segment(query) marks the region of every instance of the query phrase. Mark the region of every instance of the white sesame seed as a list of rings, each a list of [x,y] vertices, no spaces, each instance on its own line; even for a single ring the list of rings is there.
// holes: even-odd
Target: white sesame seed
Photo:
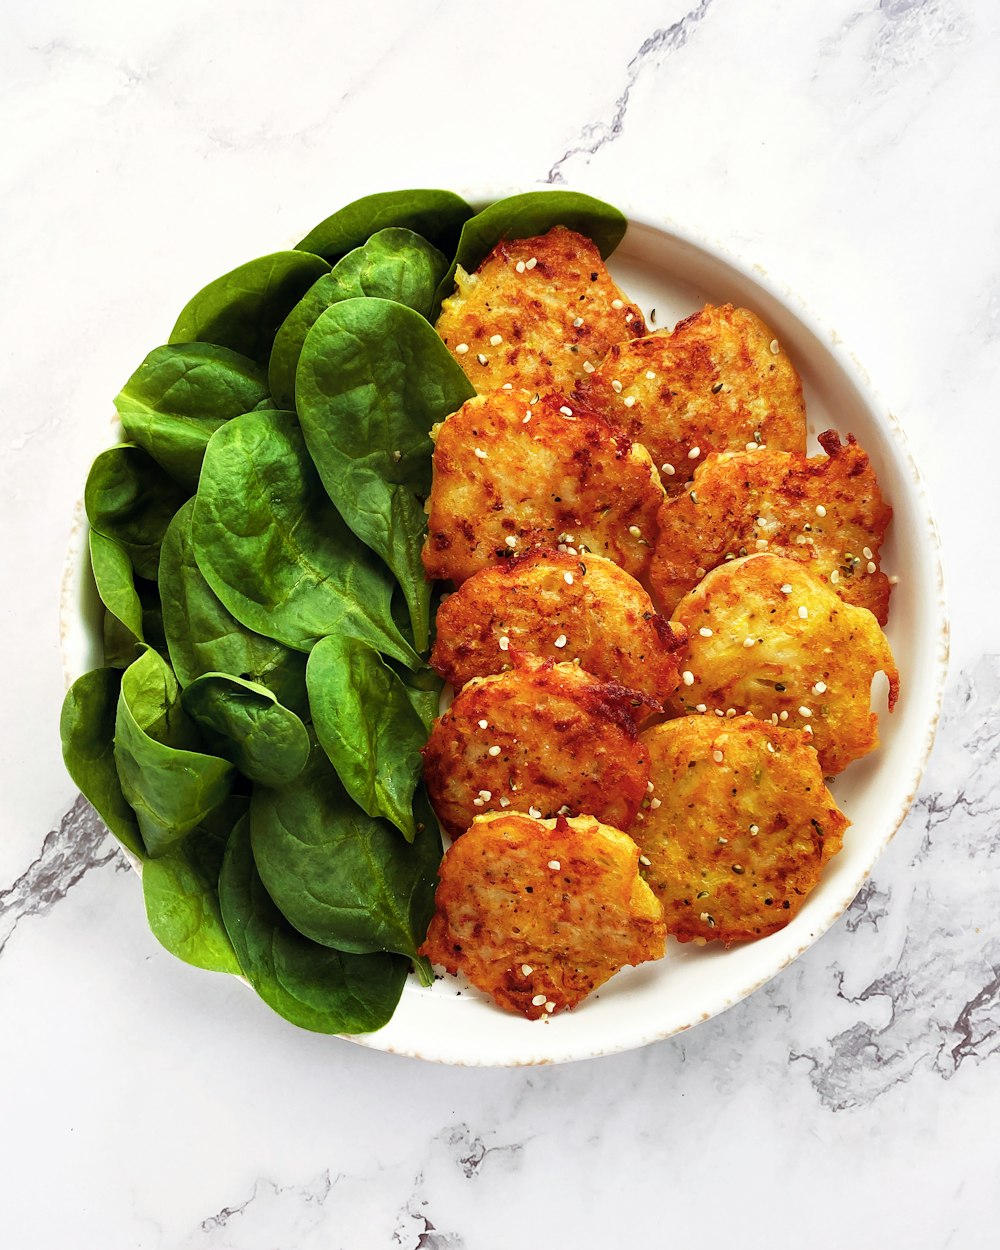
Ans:
[[[899,575],[890,575],[888,579],[889,583],[894,586],[899,583]]]
[[[759,832],[759,826],[756,824],[751,824],[749,827],[750,834],[756,836]]]
[[[778,726],[778,717],[777,713],[772,713],[770,720],[773,726]]]
[[[622,383],[618,380],[612,380],[611,385],[612,388],[615,392],[620,394],[622,390]]]
[[[694,683],[694,676],[691,671],[685,670],[682,674],[682,678],[686,686],[692,686]]]
[[[699,457],[701,453],[700,447],[696,446],[690,449],[687,455],[688,459],[695,459]]]
[[[717,708],[713,710],[717,717],[724,717],[724,710]]]
[[[533,1005],[540,1006],[546,1002],[546,995],[543,993],[534,995],[531,1001]]]
[[[545,1002],[545,1011],[550,1014],[554,1012],[555,1008],[555,1002],[550,1000]]]
[[[479,790],[479,796],[484,802],[491,800],[492,796],[492,792],[488,790]]]
[[[548,868],[553,871],[559,871],[561,867],[560,861],[553,859],[548,862]]]
[[[583,361],[583,368],[586,373],[591,373],[595,372],[595,366],[588,360]]]
[[[661,805],[661,799],[653,797],[650,801],[650,806],[651,810],[657,810]]]
[[[806,733],[813,734],[813,728],[811,724],[807,723],[803,728],[803,732],[808,732]]]
[[[485,719],[479,719],[478,724],[479,728],[484,729],[488,728],[488,721]]]
[[[873,559],[873,553],[871,549],[867,546],[862,548],[862,553],[865,559],[869,560]]]
[[[766,539],[756,539],[755,546],[758,551],[765,551],[769,546],[769,541]]]
[[[713,630],[707,627],[700,627],[699,632],[700,636],[705,637],[709,637],[713,636]]]
[[[532,418],[532,414],[529,410],[522,419],[522,423],[526,424],[530,422]]]
[[[775,747],[769,740],[766,744],[766,747],[769,753],[775,753]]]
[[[647,380],[653,380],[657,377],[654,371],[648,370],[645,375]]]
[[[803,718],[807,718],[811,717],[812,713],[811,709],[803,705],[798,708],[798,712]]]
[[[513,383],[505,383],[501,389],[509,391],[513,389]]]
[[[522,964],[521,969],[522,975],[527,976],[531,975],[533,971],[532,966],[526,964]]]
[[[456,354],[466,354],[469,350],[469,346],[466,342],[462,342],[457,345],[455,349]]]
[[[583,326],[584,322],[583,318],[578,316],[573,320],[572,325],[575,328],[579,328]]]
[[[540,810],[533,806],[530,806],[528,814],[532,819],[538,819],[542,816]]]
[[[674,475],[676,471],[674,465],[665,462],[661,467],[661,471],[668,476]]]
[[[757,450],[757,443],[748,443],[744,446],[747,453],[752,452]]]
[[[803,605],[798,608],[798,614],[799,618],[804,619],[808,618],[809,613],[806,606]]]
[[[475,456],[480,459],[484,461],[488,457],[487,453],[483,450],[477,447],[475,450]]]
[[[817,694],[822,694],[826,692],[827,688],[826,683],[822,681],[818,681],[813,687],[813,692]]]
[[[554,641],[553,645],[557,648],[561,649],[565,647],[567,642],[567,636],[562,632]]]
[[[720,835],[717,839],[717,844],[724,845],[728,844],[728,839],[725,837]]]
[[[570,572],[566,571],[568,572],[564,572],[563,577],[564,582],[568,585],[574,585],[574,575]]]
[[[727,718],[734,718],[736,715],[736,710],[732,707],[728,707],[725,714]]]
[[[781,593],[787,595],[792,593],[793,588],[791,584],[785,583],[780,588]]]
[[[503,341],[503,335],[496,333],[490,337],[489,341],[491,346],[499,346]]]
[[[750,648],[754,646],[756,641],[753,637],[747,636],[744,640],[743,644],[744,648]]]
[[[639,862],[645,866],[651,866],[651,861],[648,857],[644,855],[640,855]]]
[[[525,267],[527,270],[531,270],[535,268],[537,264],[537,258],[532,256],[526,263]]]
[[[876,571],[877,567],[873,561],[868,561],[866,568],[868,573],[873,575]]]
[[[780,349],[779,344],[777,339],[773,339],[770,344],[770,349],[771,353],[776,355],[779,354]]]
[[[477,361],[481,366],[485,366],[488,362],[488,358],[484,354],[480,353],[477,356]]]
[[[779,720],[783,722],[787,721],[789,717],[787,710],[784,710],[779,713]]]
[[[825,517],[827,513],[826,507],[821,504],[816,506],[815,511],[817,516],[821,518]]]
[[[508,535],[505,539],[506,545],[510,548],[515,548],[518,541],[516,536],[512,535]]]
[[[567,406],[562,406],[559,410],[560,414],[566,416],[573,416],[573,410]]]
[[[507,797],[503,796],[499,800],[499,804],[501,808],[506,808],[510,806],[510,801]]]
[[[704,713],[707,711],[707,707],[704,703],[700,703],[696,706],[696,710],[700,713]]]
[[[506,636],[501,636],[498,643],[499,649],[503,651],[507,651],[509,647],[509,638]]]
[[[840,575],[838,570],[834,569],[830,574],[829,580],[831,584],[835,585],[839,583],[839,579]]]
[[[714,750],[712,756],[713,760],[717,763],[723,762],[724,756],[722,750]]]
[[[500,746],[494,745],[488,748],[488,755],[492,757],[496,757],[500,754],[501,750]]]
[[[519,260],[516,264],[515,268],[517,273],[524,273],[526,268],[524,260]]]
[[[636,401],[635,396],[626,396],[623,401],[624,405],[629,408],[635,405]]]
[[[614,299],[612,302],[611,307],[616,310],[620,309],[624,307],[624,302],[620,299]]]
[[[635,538],[639,538],[642,536],[641,531],[639,527],[635,525],[631,525],[628,531],[631,536]]]
[[[626,323],[631,323],[635,316],[630,312],[626,314],[625,319]]]
[[[473,806],[478,808],[483,806],[484,802],[482,798],[478,797],[472,800]]]

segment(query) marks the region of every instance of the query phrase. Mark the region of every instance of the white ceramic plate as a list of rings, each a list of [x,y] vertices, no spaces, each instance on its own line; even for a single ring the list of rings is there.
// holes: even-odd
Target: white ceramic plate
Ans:
[[[613,276],[658,328],[668,327],[706,302],[742,304],[759,314],[771,327],[803,377],[813,452],[817,433],[829,428],[855,435],[870,456],[894,515],[881,566],[900,579],[893,592],[888,634],[901,674],[901,695],[894,714],[881,713],[881,749],[848,769],[831,788],[851,821],[842,852],[829,863],[821,881],[795,919],[778,934],[725,951],[669,942],[665,960],[621,972],[575,1011],[533,1023],[500,1010],[476,990],[449,977],[422,990],[411,976],[393,1019],[383,1030],[351,1040],[385,1051],[461,1065],[530,1065],[594,1057],[643,1046],[705,1021],[757,989],[816,941],[846,909],[910,807],[933,739],[946,670],[948,639],[938,537],[922,486],[898,422],[873,393],[865,375],[832,332],[820,326],[795,297],[710,244],[682,230],[631,213],[627,234],[608,264]],[[98,609],[83,573],[84,523],[74,537],[64,595],[63,636],[67,674],[70,679],[99,663]]]

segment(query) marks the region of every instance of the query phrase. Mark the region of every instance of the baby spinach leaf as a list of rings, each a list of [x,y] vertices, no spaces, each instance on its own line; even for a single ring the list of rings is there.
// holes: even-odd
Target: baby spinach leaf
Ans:
[[[85,508],[92,530],[119,543],[128,555],[135,573],[142,577],[156,580],[161,539],[171,518],[190,494],[172,480],[143,449],[129,444],[120,444],[103,451],[92,464],[85,489]]]
[[[143,625],[143,608],[136,587],[131,561],[121,544],[91,530],[89,536],[91,564],[98,593],[106,610],[104,621],[104,662],[114,668],[127,668],[145,648]]]
[[[397,674],[403,682],[408,700],[424,727],[426,740],[439,713],[441,693],[444,684],[440,677],[428,666],[413,672],[404,671]]]
[[[162,856],[146,861],[142,876],[143,892],[148,923],[153,934],[168,951],[189,964],[212,971],[239,975],[240,967],[222,919],[218,888],[220,868],[228,837],[233,826],[247,811],[248,799],[231,796],[182,841],[168,848]]]
[[[374,647],[338,634],[319,641],[310,654],[307,669],[307,685],[314,730],[351,798],[370,816],[387,818],[412,842],[416,831],[412,805],[413,795],[422,771],[421,749],[428,735],[402,681],[384,662]]]
[[[134,809],[149,855],[156,856],[199,825],[229,795],[234,771],[229,762],[194,749],[199,744],[193,727],[182,713],[177,682],[170,668],[155,651],[149,650],[131,665],[123,675],[116,713],[114,756],[124,796]]]
[[[437,869],[441,856],[440,834],[428,803],[420,791],[415,808],[418,822],[416,839],[408,844],[390,823],[367,816],[349,797],[321,746],[316,743],[305,771],[293,783],[280,789],[255,788],[251,806],[251,831],[254,857],[266,890],[294,927],[312,940],[353,954],[392,950],[414,959],[425,985],[430,980],[429,966],[416,955],[433,911]]]
[[[159,583],[167,645],[172,666],[182,687],[208,672],[222,672],[252,680],[268,688],[281,704],[302,715],[306,710],[305,671],[306,657],[300,652],[244,627],[224,606],[204,578],[196,562],[192,534],[194,499],[184,504],[173,519],[163,539],[159,572]]]
[[[115,400],[126,439],[142,447],[177,481],[194,492],[207,441],[218,425],[251,409],[268,395],[264,372],[249,358],[216,344],[196,342],[158,347],[150,353],[129,380]]]
[[[272,254],[253,260],[214,280],[195,295],[180,313],[169,339],[170,344],[210,343],[229,348],[266,367],[275,334],[284,318],[318,277],[329,270],[328,263],[310,251],[289,250]]]
[[[464,200],[449,191],[418,189],[373,194],[354,201],[319,223],[297,246],[299,251],[313,252],[332,262],[341,256],[364,243],[371,235],[388,227],[407,227],[450,255],[455,249],[462,225],[472,214],[473,210]]]
[[[111,668],[99,668],[80,677],[69,690],[63,702],[60,725],[63,758],[70,776],[111,831],[127,849],[140,858],[145,858],[145,850],[135,814],[124,796],[115,763],[114,748],[115,721],[122,674]]]
[[[329,273],[318,280],[291,312],[277,333],[269,362],[269,382],[277,407],[294,407],[296,369],[306,335],[321,313],[334,304],[347,299],[369,297],[388,299],[407,306],[426,317],[432,311],[437,287],[448,267],[448,260],[423,238],[404,228],[388,228],[375,234],[362,246],[344,256]]]
[[[280,786],[293,781],[308,761],[310,744],[308,732],[299,717],[279,703],[272,692],[261,685],[221,673],[209,673],[197,678],[185,688],[181,696],[183,708],[197,724],[210,748],[233,763],[250,780],[269,786]]]
[[[427,522],[420,497],[430,492],[433,447],[428,431],[476,393],[428,321],[406,307],[381,299],[354,299],[335,305],[322,314],[306,337],[296,377],[296,402],[306,443],[328,493],[353,532],[384,559],[399,581],[406,595],[417,650],[423,650],[428,642],[430,589],[420,557]]]
[[[502,238],[526,238],[545,233],[555,225],[563,225],[593,240],[604,258],[610,255],[620,242],[627,228],[627,220],[620,210],[600,200],[581,193],[558,190],[546,190],[515,195],[495,202],[465,222],[453,264],[439,287],[438,303],[453,293],[455,271],[459,265],[468,272],[474,271]]]
[[[391,1018],[405,982],[409,962],[400,956],[382,953],[360,955],[348,954],[309,940],[290,925],[265,890],[252,855],[249,820],[242,820],[231,833],[219,881],[222,914],[241,967],[256,992],[274,1011],[295,1025],[321,1033],[361,1033],[379,1029]]]
[[[197,563],[213,591],[243,626],[305,652],[320,638],[335,632],[350,632],[407,664],[420,662],[392,622],[390,608],[393,580],[386,566],[352,534],[325,493],[293,414],[255,411],[232,420],[214,434],[206,454],[195,505],[192,532]]]

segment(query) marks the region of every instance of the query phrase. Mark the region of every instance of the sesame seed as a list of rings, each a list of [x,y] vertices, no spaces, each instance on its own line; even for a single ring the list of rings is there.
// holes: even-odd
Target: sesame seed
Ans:
[[[862,548],[862,553],[866,560],[871,560],[873,557],[873,553],[871,549],[867,546]]]
[[[717,708],[714,711],[716,716],[720,717],[724,717],[724,710]]]
[[[521,969],[522,975],[527,976],[532,974],[533,970],[532,966],[526,964],[522,964]]]
[[[724,845],[728,844],[728,839],[725,837],[720,835],[717,839],[717,844]]]
[[[466,342],[462,342],[457,345],[455,349],[456,353],[462,355],[466,354],[469,350],[469,346]]]
[[[625,319],[626,323],[631,323],[635,316],[630,312],[626,314]]]
[[[522,423],[526,424],[530,422],[532,418],[532,414],[529,410],[522,419]]]
[[[517,273],[524,273],[526,268],[524,260],[519,260],[516,264],[515,268]]]
[[[713,760],[717,763],[723,762],[724,756],[722,750],[714,750],[712,756]]]
[[[779,344],[777,339],[773,339],[770,344],[770,349],[771,353],[775,355],[779,354],[780,349]]]
[[[687,453],[688,459],[695,459],[699,457],[701,453],[700,448],[701,447],[695,446]]]
[[[650,801],[650,809],[655,810],[659,809],[661,805],[661,799],[653,797]]]
[[[826,507],[821,504],[816,506],[815,511],[817,516],[821,518],[825,517],[827,513]]]
[[[734,718],[736,715],[736,710],[732,707],[728,707],[725,714],[727,718]]]
[[[548,862],[548,868],[553,871],[559,871],[561,867],[560,861],[553,859]]]
[[[488,748],[488,756],[495,757],[499,755],[501,751],[501,747],[498,745],[494,745]]]
[[[751,824],[749,827],[749,831],[751,835],[756,836],[759,832],[759,826],[756,824]]]
[[[573,410],[567,406],[562,406],[559,410],[560,414],[566,416],[573,416]]]
[[[488,721],[485,719],[479,719],[478,724],[479,728],[484,729],[488,728]]]
[[[775,753],[775,747],[769,740],[766,744],[766,747],[769,753]]]
[[[628,531],[631,536],[635,538],[639,538],[642,536],[641,531],[639,527],[635,525],[631,525]]]
[[[706,912],[701,912],[700,917],[701,921],[706,922],[711,919],[710,914]]]
[[[647,380],[653,380],[657,377],[654,371],[648,370],[645,375]]]
[[[545,1011],[550,1014],[555,1011],[555,1002],[550,1000],[545,1002]]]
[[[473,806],[480,808],[485,804],[482,798],[477,797],[472,800]]]
[[[506,808],[510,806],[510,800],[506,796],[502,796],[499,800],[499,804],[501,808]]]
[[[475,456],[480,459],[484,461],[488,457],[487,453],[483,450],[477,447],[475,450]]]
[[[487,363],[487,358],[484,354],[480,353],[477,356],[477,360],[480,365],[484,367]]]
[[[503,651],[507,651],[509,647],[509,638],[506,636],[501,636],[498,643],[499,649]]]
[[[534,995],[531,1001],[533,1005],[540,1006],[546,1002],[546,995],[543,993]]]
[[[479,790],[479,796],[484,802],[491,800],[492,796],[492,792],[488,790]]]
[[[701,704],[696,705],[696,710],[700,713],[705,713],[707,710],[707,706],[703,703],[699,703]]]
[[[645,866],[651,866],[651,861],[648,857],[644,855],[640,855],[639,862]]]
[[[611,307],[616,310],[624,307],[624,302],[620,299],[614,299],[612,302]]]
[[[756,539],[755,546],[758,551],[766,550],[769,546],[769,541],[766,539]]]
[[[817,694],[822,694],[826,692],[827,688],[826,683],[819,681],[813,687],[813,692]]]
[[[537,263],[537,257],[532,257],[526,262],[525,267],[528,270],[532,270],[536,267]]]
[[[799,714],[804,718],[809,718],[812,714],[812,710],[805,706],[800,706],[798,709]]]
[[[501,389],[509,391],[513,389],[513,383],[505,383]]]
[[[542,816],[540,810],[533,806],[530,806],[528,814],[532,819],[538,819]]]
[[[809,613],[807,607],[803,605],[798,608],[798,614],[799,618],[804,619],[808,618]]]
[[[771,724],[777,727],[778,721],[778,716],[776,713],[772,713],[770,719]]]
[[[630,408],[635,405],[636,401],[635,396],[628,396],[624,398],[623,402],[625,406]]]
[[[394,461],[398,463],[401,459],[402,454],[400,450],[395,450],[392,454]]]
[[[787,710],[784,710],[779,713],[779,720],[783,722],[787,721],[789,717]]]
[[[869,561],[866,567],[868,573],[873,575],[876,571],[877,567],[873,561]]]
[[[489,341],[491,346],[499,346],[503,341],[503,335],[496,333],[490,337]]]
[[[620,394],[622,390],[622,383],[618,380],[612,380],[611,385],[612,388],[615,392]]]
[[[578,316],[573,320],[572,325],[575,328],[579,328],[583,326],[584,322],[583,318]]]
[[[595,370],[595,366],[588,360],[583,361],[583,367],[584,371],[588,373],[593,373]]]
[[[745,446],[745,450],[748,452],[752,452],[757,450],[757,443],[747,443]]]
[[[690,686],[694,685],[694,674],[690,671],[686,670],[682,672],[682,678],[685,685]]]
[[[787,595],[792,593],[793,588],[791,584],[785,583],[780,588],[781,593]]]
[[[830,574],[830,583],[834,585],[838,584],[840,575],[838,570],[834,569]]]
[[[647,781],[647,793],[653,793],[654,789],[654,783],[651,781]]]
[[[665,462],[661,467],[661,471],[668,476],[674,475],[676,471],[674,465]]]
[[[553,645],[557,648],[562,648],[566,646],[567,640],[567,636],[562,632],[554,641]]]
[[[899,579],[898,575],[890,575],[888,579],[890,585],[894,586],[899,583]]]
[[[813,727],[808,723],[803,727],[803,731],[812,734],[813,732]]]
[[[700,627],[699,632],[700,636],[705,637],[709,637],[713,636],[713,630],[707,627]]]
[[[744,648],[750,648],[754,646],[756,641],[752,636],[747,636],[744,640],[743,644]]]
[[[505,539],[506,545],[510,548],[515,548],[517,544],[517,537],[513,535],[508,535]]]
[[[568,585],[574,585],[574,575],[570,572],[565,572],[563,575],[564,582]]]

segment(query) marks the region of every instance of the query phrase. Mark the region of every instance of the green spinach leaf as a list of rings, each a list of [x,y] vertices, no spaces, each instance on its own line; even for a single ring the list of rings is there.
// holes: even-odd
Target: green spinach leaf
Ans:
[[[148,854],[155,857],[198,825],[228,797],[235,772],[227,761],[198,751],[197,733],[182,712],[177,682],[170,668],[156,652],[149,649],[123,674],[115,724],[114,757],[124,796],[135,812]]]
[[[173,519],[163,539],[159,572],[159,583],[166,640],[173,668],[182,687],[209,672],[229,673],[266,686],[281,704],[300,715],[306,713],[305,655],[244,627],[224,606],[205,579],[196,562],[192,534],[194,499],[184,504]]]
[[[60,725],[63,758],[71,778],[122,845],[139,858],[145,858],[145,850],[135,813],[125,798],[115,764],[114,747],[115,720],[122,675],[113,668],[99,668],[80,677],[69,690],[63,702]]]
[[[220,673],[209,673],[197,678],[185,688],[181,696],[183,708],[199,727],[208,746],[218,754],[228,759],[249,779],[267,786],[280,786],[289,783],[301,772],[309,757],[310,743],[308,732],[299,717],[278,702],[272,692],[262,685]]]
[[[142,881],[147,920],[154,935],[167,950],[189,964],[212,971],[239,975],[240,967],[223,922],[219,900],[219,875],[228,837],[233,826],[247,812],[248,799],[231,795],[193,831],[158,858],[148,860],[143,868]]]
[[[305,337],[322,312],[334,304],[350,298],[384,298],[407,306],[427,318],[433,309],[437,287],[448,268],[448,260],[423,238],[404,228],[389,228],[376,233],[362,246],[344,256],[329,273],[318,280],[291,312],[277,333],[269,364],[269,383],[277,407],[293,407],[295,399],[295,374]]]
[[[317,278],[330,269],[327,262],[308,251],[289,250],[272,254],[253,260],[214,280],[195,295],[180,313],[169,338],[170,344],[210,343],[229,348],[266,368],[275,333],[283,320]]]
[[[89,536],[91,565],[99,596],[106,609],[104,621],[104,656],[106,665],[116,668],[127,668],[145,649],[143,626],[143,607],[137,591],[131,562],[127,553],[121,544],[91,529]]]
[[[405,227],[420,235],[449,255],[454,251],[463,223],[472,215],[473,209],[455,193],[439,190],[417,189],[372,194],[354,201],[319,223],[297,246],[299,251],[313,252],[332,262],[362,244],[375,233],[389,227]]]
[[[261,998],[281,1016],[300,1027],[322,1033],[362,1033],[379,1029],[391,1018],[405,983],[408,961],[397,955],[381,953],[360,955],[344,953],[309,940],[290,925],[265,890],[253,858],[248,819],[238,823],[229,840],[218,885],[223,917],[244,974]]]
[[[438,304],[453,293],[455,270],[459,265],[468,272],[474,271],[502,238],[525,238],[545,233],[555,225],[563,225],[593,240],[604,258],[610,255],[621,241],[627,227],[627,220],[620,210],[600,200],[581,193],[557,190],[523,193],[494,202],[464,224],[453,264],[438,289]]]
[[[266,889],[292,925],[311,940],[354,954],[391,950],[415,960],[423,983],[430,984],[429,964],[416,955],[433,911],[437,868],[442,854],[438,827],[423,792],[418,792],[415,808],[418,824],[414,843],[406,843],[390,823],[367,816],[347,794],[321,746],[315,745],[306,769],[294,783],[281,789],[255,788],[251,806],[251,829],[254,858]]]
[[[296,378],[296,402],[306,443],[328,493],[353,532],[384,559],[399,581],[406,595],[417,651],[428,643],[430,587],[420,557],[427,522],[421,498],[430,491],[433,446],[428,431],[474,395],[474,389],[428,322],[410,309],[381,299],[354,299],[335,305],[323,313],[306,336]]]
[[[412,803],[422,768],[421,749],[428,735],[401,679],[387,666],[374,648],[358,640],[338,635],[320,640],[310,653],[307,670],[309,701],[315,732],[350,796],[368,816],[387,818],[412,842],[416,831]]]
[[[243,415],[221,427],[209,442],[196,499],[192,532],[197,563],[213,591],[243,626],[305,652],[321,637],[338,632],[352,633],[407,664],[420,662],[391,620],[392,577],[385,565],[351,533],[327,497],[293,414],[261,411]]]
[[[227,348],[210,343],[196,342],[158,347],[150,353],[114,399],[126,439],[147,451],[168,474],[194,493],[206,444],[216,428],[231,418],[251,410],[267,396],[267,381],[261,369],[251,360]]]
[[[144,578],[155,580],[162,537],[172,517],[190,493],[175,483],[145,451],[131,444],[119,444],[101,453],[93,462],[85,489],[85,508],[92,530],[119,543],[128,555],[135,573]]]

